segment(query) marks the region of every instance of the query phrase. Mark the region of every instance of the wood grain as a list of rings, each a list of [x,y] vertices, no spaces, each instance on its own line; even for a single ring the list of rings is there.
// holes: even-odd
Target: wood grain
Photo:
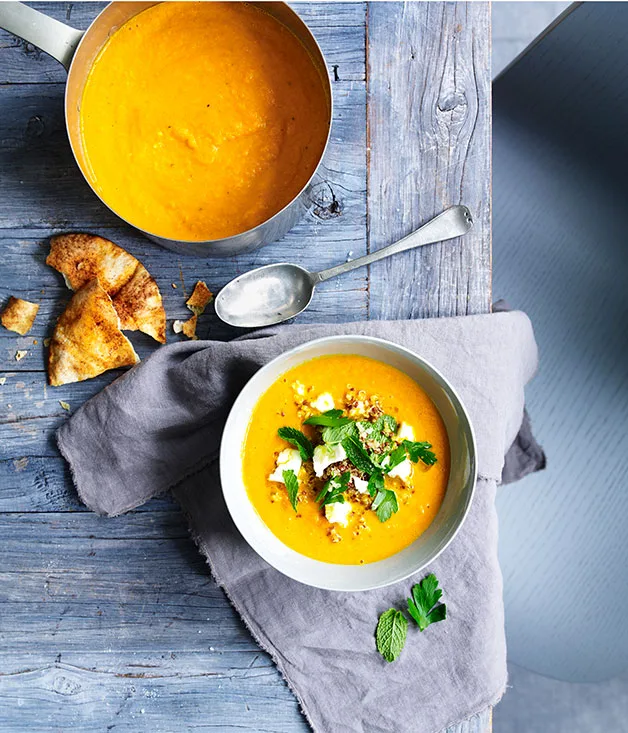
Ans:
[[[368,48],[369,252],[403,237],[448,206],[465,203],[474,215],[475,227],[464,238],[416,250],[371,265],[369,312],[371,318],[416,318],[488,312],[490,303],[490,78],[485,72],[490,67],[489,12],[487,3],[370,3],[368,9]]]
[[[326,267],[386,243],[435,213],[441,203],[484,201],[476,238],[448,254],[412,256],[390,269],[380,266],[322,284],[302,323],[461,312],[486,309],[489,301],[488,178],[488,6],[425,4],[301,3],[293,5],[316,34],[330,66],[335,109],[331,142],[305,219],[282,240],[246,256],[215,261],[176,256],[149,243],[106,210],[91,193],[72,160],[63,124],[64,70],[45,54],[0,30],[0,307],[11,293],[42,304],[34,328],[25,338],[0,329],[0,477],[0,687],[0,730],[172,731],[174,716],[185,729],[307,731],[296,702],[268,656],[260,651],[207,572],[174,501],[164,496],[119,519],[107,520],[91,515],[78,501],[52,435],[67,415],[58,400],[68,402],[72,411],[116,377],[115,371],[84,383],[52,389],[45,384],[43,344],[70,295],[58,273],[45,266],[48,238],[59,231],[85,229],[110,237],[138,257],[159,282],[168,318],[168,341],[175,341],[170,322],[187,314],[183,301],[198,278],[216,289],[249,267],[290,259],[312,268]],[[31,5],[79,28],[87,27],[103,3],[36,3]],[[200,337],[228,339],[236,335],[209,312],[199,320]],[[481,733],[489,727],[489,711],[451,729],[452,733]],[[433,108],[450,90],[468,95],[467,110]],[[148,337],[129,334],[143,359],[157,347]],[[417,298],[414,282],[418,272],[439,297]],[[367,223],[367,94],[370,143],[369,206]],[[408,64],[408,49],[419,49],[423,62]],[[411,180],[419,202],[406,212]],[[417,107],[417,87],[430,102]],[[387,281],[394,276],[396,293],[390,299]],[[23,361],[14,360],[18,348],[29,351]],[[417,167],[415,154],[420,146],[425,163]],[[386,81],[394,82],[394,95],[387,98]]]

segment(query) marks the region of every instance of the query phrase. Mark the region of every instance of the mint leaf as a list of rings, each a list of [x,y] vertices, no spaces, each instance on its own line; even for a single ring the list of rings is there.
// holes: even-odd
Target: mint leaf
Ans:
[[[350,418],[342,416],[342,410],[337,409],[333,409],[319,415],[312,416],[304,421],[304,424],[326,427],[339,427],[348,424],[353,421]]]
[[[290,427],[283,427],[278,429],[278,433],[279,437],[297,447],[299,451],[302,460],[306,461],[312,458],[314,449],[310,440],[300,430]]]
[[[348,459],[357,469],[370,475],[376,468],[368,454],[359,441],[351,437],[343,439],[342,444]]]
[[[396,433],[397,429],[397,422],[395,418],[388,414],[384,414],[379,417],[374,423],[375,429],[382,433],[387,433],[392,434]]]
[[[396,427],[396,423],[392,417],[387,415],[382,415],[373,422],[367,421],[359,421],[357,424],[360,439],[372,449],[373,445],[378,445],[380,449],[387,450],[391,445],[391,439],[389,433],[390,421],[391,419]]]
[[[406,458],[406,449],[404,445],[400,445],[392,451],[389,455],[389,460],[388,464],[384,468],[386,473],[388,473],[394,468],[402,463]]]
[[[297,477],[293,470],[283,470],[283,476],[287,491],[289,500],[295,512],[297,511],[297,498],[299,486]]]
[[[411,461],[415,463],[420,459],[424,463],[431,466],[437,462],[436,454],[429,449],[433,446],[428,442],[415,442],[404,440],[402,444],[406,449]]]
[[[316,502],[322,502],[321,505],[323,506],[334,503],[344,503],[344,498],[343,493],[347,488],[351,476],[350,472],[346,472],[338,476],[334,476],[326,482],[321,491],[316,498]]]
[[[442,591],[438,586],[438,580],[434,574],[430,574],[419,583],[412,586],[412,598],[408,598],[408,612],[418,625],[421,632],[425,630],[430,624],[444,620],[446,617],[446,604],[441,604],[437,605],[442,595]]]
[[[384,480],[383,475],[380,470],[375,470],[369,478],[367,488],[371,496],[374,497],[381,491],[384,490]]]
[[[392,515],[398,511],[398,503],[396,495],[394,491],[389,489],[381,489],[376,496],[371,507],[376,513],[379,520],[383,523],[387,521]]]
[[[400,654],[405,644],[407,633],[407,629],[408,621],[401,611],[391,608],[380,615],[377,626],[376,633],[376,645],[379,652],[388,663],[393,662]]]
[[[325,443],[330,444],[342,443],[343,440],[349,437],[357,437],[357,432],[356,423],[352,421],[337,427],[326,427],[322,432],[322,438]]]

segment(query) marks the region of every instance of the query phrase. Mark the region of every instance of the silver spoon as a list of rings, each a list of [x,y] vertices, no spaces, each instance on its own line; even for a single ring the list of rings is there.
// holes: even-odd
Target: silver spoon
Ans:
[[[215,301],[216,314],[226,323],[238,327],[260,327],[273,325],[295,317],[307,308],[313,296],[316,284],[387,257],[413,248],[462,236],[472,228],[473,221],[469,209],[461,204],[449,208],[403,239],[369,254],[323,271],[311,273],[298,265],[287,263],[272,264],[249,271],[230,281],[218,294]]]

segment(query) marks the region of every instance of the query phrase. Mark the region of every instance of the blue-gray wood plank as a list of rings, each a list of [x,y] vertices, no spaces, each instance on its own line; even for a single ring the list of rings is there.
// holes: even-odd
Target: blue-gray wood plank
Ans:
[[[174,502],[165,496],[121,518],[107,520],[92,515],[79,504],[66,467],[54,446],[53,431],[67,416],[58,400],[77,406],[115,378],[115,373],[57,389],[45,386],[45,341],[70,295],[57,273],[44,265],[49,235],[69,229],[101,232],[139,256],[160,284],[169,322],[185,315],[184,295],[199,277],[217,289],[245,268],[291,258],[307,266],[326,266],[374,249],[411,230],[442,207],[463,201],[474,208],[476,228],[464,241],[411,253],[321,286],[304,322],[460,314],[487,311],[490,303],[490,37],[488,3],[306,3],[294,5],[320,41],[332,74],[335,109],[331,144],[306,218],[285,239],[246,256],[216,261],[177,256],[160,249],[127,228],[97,202],[74,165],[64,131],[63,96],[65,73],[49,56],[0,31],[0,306],[12,294],[42,303],[35,326],[26,337],[0,330],[0,511],[0,665],[0,730],[66,730],[167,731],[177,729],[288,731],[307,730],[296,701],[266,655],[259,650],[207,572]],[[32,5],[76,27],[86,28],[103,4],[52,2]],[[490,725],[490,710],[450,728],[451,733],[484,732]],[[200,337],[229,338],[233,334],[208,313],[199,323]],[[156,348],[149,338],[130,335],[142,358]],[[20,362],[14,359],[18,348],[29,352]]]

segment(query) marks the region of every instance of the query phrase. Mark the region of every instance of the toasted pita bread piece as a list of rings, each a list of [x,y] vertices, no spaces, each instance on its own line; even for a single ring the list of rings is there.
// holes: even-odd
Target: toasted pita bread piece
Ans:
[[[198,340],[196,333],[197,319],[197,315],[194,315],[186,321],[176,320],[173,323],[173,329],[176,334],[182,333],[191,340]]]
[[[6,306],[0,315],[0,321],[4,327],[21,335],[25,335],[31,329],[40,306],[37,304],[11,296]]]
[[[96,278],[80,288],[74,295],[58,320],[50,344],[48,362],[48,373],[50,385],[56,386],[88,379],[96,376],[108,370],[132,365],[140,361],[131,343],[120,330],[120,320],[109,296]]]
[[[186,302],[187,307],[197,316],[200,316],[204,311],[208,303],[212,301],[213,297],[213,293],[210,291],[205,282],[201,281],[198,281],[190,297]]]
[[[138,266],[130,279],[112,298],[114,306],[120,317],[122,330],[140,330],[151,336],[160,343],[166,343],[166,318],[159,289],[155,281],[150,275],[144,266],[138,262]]]
[[[75,233],[55,236],[51,240],[51,248],[46,263],[61,272],[70,289],[76,290],[96,277],[101,285],[114,301],[114,306],[121,317],[122,329],[143,331],[161,343],[165,343],[166,318],[159,289],[155,281],[142,264],[125,250],[107,239],[90,234]]]

